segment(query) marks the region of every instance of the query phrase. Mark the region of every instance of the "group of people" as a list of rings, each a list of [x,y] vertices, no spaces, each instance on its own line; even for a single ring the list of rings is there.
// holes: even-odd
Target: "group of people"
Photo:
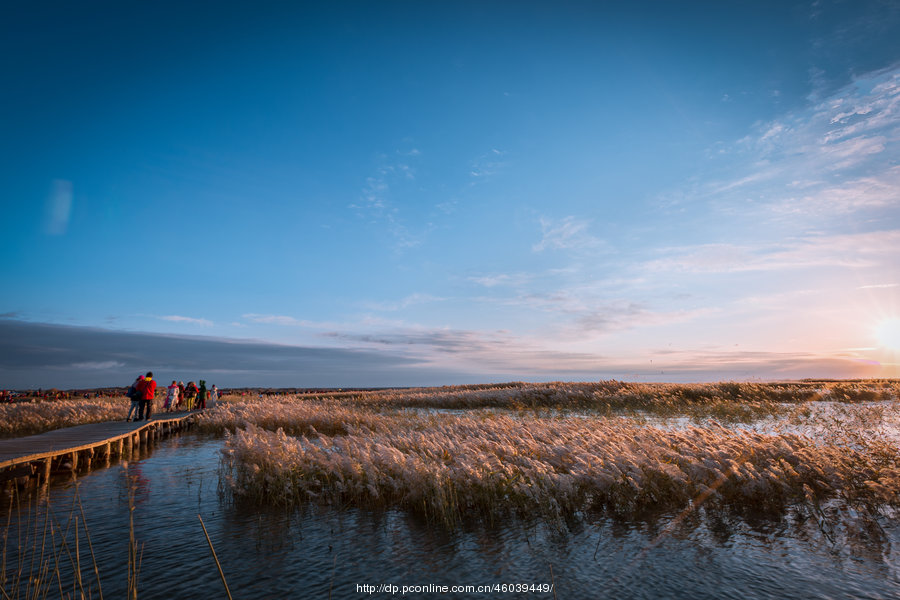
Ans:
[[[206,409],[208,400],[213,405],[218,401],[219,393],[218,388],[214,385],[208,391],[205,380],[199,380],[199,386],[192,381],[185,385],[184,382],[176,382],[174,379],[168,387],[163,407],[168,412],[181,409],[185,410]]]
[[[163,408],[167,412],[178,410],[201,410],[207,408],[207,402],[214,406],[218,400],[219,392],[215,384],[208,390],[204,380],[199,380],[199,386],[192,381],[187,384],[173,380],[167,388]],[[131,399],[131,404],[126,421],[132,421],[149,420],[153,411],[153,404],[156,394],[157,385],[153,378],[153,372],[147,372],[146,375],[139,376],[125,394]]]

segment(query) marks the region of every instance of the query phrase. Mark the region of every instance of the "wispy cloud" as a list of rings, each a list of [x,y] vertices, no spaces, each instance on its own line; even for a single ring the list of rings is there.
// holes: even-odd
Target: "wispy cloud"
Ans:
[[[364,307],[370,310],[379,311],[396,311],[405,309],[415,305],[444,301],[444,298],[428,294],[418,293],[413,293],[397,301],[375,302],[368,302],[364,303]]]
[[[749,197],[778,214],[792,213],[817,217],[839,216],[859,210],[900,206],[900,195],[897,191],[900,180],[900,167],[896,166],[897,147],[900,142],[900,64],[891,69],[864,76],[805,110],[800,110],[771,122],[759,124],[754,131],[724,152],[741,158],[744,164],[752,165],[752,172],[736,172],[731,179],[709,184],[703,193],[710,199],[719,203],[737,201],[743,203]],[[798,198],[793,192],[799,189],[804,191]]]
[[[643,267],[653,271],[667,271],[702,273],[760,271],[768,271],[817,267],[871,267],[884,265],[885,256],[896,256],[900,251],[900,229],[857,234],[844,234],[806,237],[780,243],[751,245],[707,244],[659,249],[659,253],[665,256],[647,262]]]
[[[483,154],[471,162],[469,174],[473,181],[483,180],[496,174],[508,165],[508,161],[504,158],[507,152],[494,148]]]
[[[856,377],[877,376],[882,370],[877,363],[862,360],[854,356],[835,356],[810,352],[782,352],[703,350],[688,350],[684,351],[659,351],[658,370],[649,373],[649,377],[656,376],[656,380],[676,381],[680,378],[690,381],[721,380],[728,378],[743,379],[759,377],[765,379],[794,379],[808,377]],[[648,369],[646,364],[633,364],[636,374],[646,373]]]
[[[542,239],[531,248],[535,252],[542,252],[549,249],[564,250],[594,250],[604,248],[607,244],[602,240],[591,235],[588,231],[591,224],[589,220],[578,219],[572,215],[561,220],[557,220],[541,217],[540,222],[542,233]]]
[[[303,329],[319,331],[343,327],[345,324],[332,321],[319,321],[304,319],[300,319],[293,316],[285,315],[250,313],[246,313],[241,316],[244,322],[236,323],[232,323],[233,326],[244,327],[252,326],[253,324],[266,325],[290,329]]]
[[[780,213],[795,214],[805,216],[836,216],[845,215],[866,209],[876,209],[900,206],[900,167],[893,167],[884,170],[876,175],[854,178],[838,184],[824,185],[820,182],[804,181],[792,182],[791,187],[804,189],[805,193],[800,197],[790,196],[772,206],[773,211]]]
[[[265,314],[248,313],[241,316],[250,322],[264,324],[271,324],[285,326],[303,326],[305,322],[290,316]]]
[[[856,289],[882,289],[895,288],[900,287],[900,283],[886,283],[882,284],[875,284],[860,286]]]
[[[82,370],[107,370],[120,369],[125,367],[125,363],[113,360],[97,362],[78,362],[71,365],[72,368]]]
[[[657,308],[647,301],[625,296],[610,296],[601,286],[600,290],[587,287],[561,288],[551,292],[534,292],[501,299],[484,299],[485,302],[499,303],[553,315],[560,319],[555,321],[552,331],[543,333],[544,339],[563,342],[590,337],[594,338],[615,332],[638,328],[688,321],[709,314],[710,309],[702,308],[689,310],[671,307]],[[538,322],[545,322],[544,318],[534,320]]]
[[[159,319],[172,322],[184,323],[209,327],[213,326],[213,322],[209,320],[201,318],[197,318],[175,315],[168,315],[164,316],[158,316]]]
[[[482,331],[442,328],[407,327],[367,334],[344,332],[331,332],[328,336],[352,344],[361,344],[365,347],[417,358],[435,366],[439,365],[475,374],[497,372],[521,375],[553,372],[557,374],[595,369],[603,362],[603,357],[594,353],[562,351],[547,348],[544,344],[502,331]]]
[[[385,209],[386,203],[386,197],[389,187],[383,177],[368,177],[361,195],[362,205],[352,205],[353,208],[365,208],[376,211],[381,211]]]
[[[526,284],[534,280],[536,275],[527,273],[510,273],[512,274],[500,273],[502,274],[486,275],[473,277],[469,277],[468,280],[479,285],[487,288],[502,287],[518,287]]]
[[[383,155],[379,157],[380,164],[375,168],[375,173],[367,177],[357,202],[350,204],[350,208],[356,211],[358,216],[384,229],[394,240],[395,249],[403,250],[415,247],[422,243],[425,229],[417,229],[415,234],[404,222],[398,202],[394,200],[396,196],[408,192],[408,187],[416,178],[416,168],[413,161],[418,161],[421,153],[416,147],[408,151],[395,151],[393,156]]]
[[[428,365],[435,365],[476,375],[480,373],[501,373],[533,381],[577,377],[614,377],[671,381],[696,381],[759,377],[763,378],[833,376],[842,377],[876,375],[880,372],[878,364],[855,352],[833,354],[802,351],[762,351],[714,348],[709,349],[671,348],[644,351],[641,358],[616,352],[611,353],[555,348],[544,339],[522,337],[507,331],[479,331],[444,328],[415,328],[407,327],[370,333],[330,332],[329,336],[341,342],[390,355],[414,357]],[[632,307],[632,312],[642,320],[648,317],[642,307]],[[571,341],[561,347],[572,347]]]
[[[73,199],[73,187],[72,182],[65,180],[53,180],[51,191],[47,198],[45,206],[44,225],[44,231],[49,235],[63,235],[67,231],[71,215]]]

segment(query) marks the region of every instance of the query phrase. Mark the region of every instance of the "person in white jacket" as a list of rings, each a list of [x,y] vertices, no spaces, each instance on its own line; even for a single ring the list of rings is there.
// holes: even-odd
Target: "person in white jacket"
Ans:
[[[176,381],[173,380],[171,384],[167,388],[167,395],[165,401],[165,410],[169,412],[173,411],[178,403],[179,399],[179,387]]]

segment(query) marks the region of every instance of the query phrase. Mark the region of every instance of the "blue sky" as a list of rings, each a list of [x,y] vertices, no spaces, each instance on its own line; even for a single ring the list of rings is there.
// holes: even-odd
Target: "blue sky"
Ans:
[[[0,172],[2,277],[0,387],[103,385],[127,381],[135,370],[153,369],[161,377],[218,380],[221,385],[369,386],[608,378],[673,381],[898,375],[900,286],[900,7],[895,2],[475,2],[209,3],[19,2],[6,6],[0,32]],[[184,345],[196,344],[205,361],[191,362]],[[248,346],[269,362],[246,359]]]

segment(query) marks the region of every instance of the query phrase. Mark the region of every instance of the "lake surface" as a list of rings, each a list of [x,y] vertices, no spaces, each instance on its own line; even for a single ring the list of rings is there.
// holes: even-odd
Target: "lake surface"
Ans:
[[[47,501],[54,516],[62,522],[77,511],[76,494],[84,510],[106,599],[126,597],[130,497],[133,493],[135,536],[143,548],[138,597],[142,599],[227,597],[197,515],[202,514],[234,599],[401,597],[402,586],[553,585],[552,590],[476,593],[409,592],[411,598],[659,599],[900,598],[900,521],[884,519],[875,531],[849,516],[825,536],[816,521],[792,515],[782,518],[738,518],[732,515],[673,515],[642,522],[575,523],[561,529],[515,519],[493,525],[470,525],[458,531],[447,531],[399,511],[373,511],[311,507],[298,510],[260,508],[236,504],[221,490],[218,468],[222,440],[184,434],[167,439],[135,460],[80,475],[73,481],[56,480],[43,500],[23,500],[12,510],[7,542],[9,567],[16,554],[18,523],[35,527],[30,511],[46,511]],[[396,593],[369,593],[363,586],[396,586]],[[86,540],[80,539],[82,565],[91,565]],[[84,585],[97,586],[90,566],[83,569]],[[6,520],[9,501],[0,501]]]

